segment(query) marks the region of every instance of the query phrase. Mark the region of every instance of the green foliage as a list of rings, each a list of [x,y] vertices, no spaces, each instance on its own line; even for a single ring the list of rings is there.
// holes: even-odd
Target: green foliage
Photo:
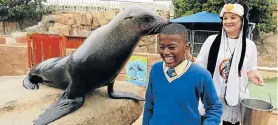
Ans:
[[[247,1],[247,5],[249,6],[249,11],[250,17],[249,15],[250,20],[249,21],[257,24],[255,29],[261,32],[267,33],[270,32],[276,32],[276,29],[277,25],[274,20],[273,15],[273,11],[275,6],[273,6],[274,0],[245,0],[243,1]],[[207,11],[215,14],[219,14],[224,4],[224,0],[207,0],[207,2],[203,3],[198,2],[198,0],[173,0],[173,4],[175,8],[175,14],[174,16],[175,18],[192,14],[203,11]]]
[[[46,10],[42,4],[42,0],[0,0],[0,21],[15,22],[21,22],[25,20],[31,20],[29,19],[35,20],[39,20],[41,19],[43,15],[50,13],[51,11]]]

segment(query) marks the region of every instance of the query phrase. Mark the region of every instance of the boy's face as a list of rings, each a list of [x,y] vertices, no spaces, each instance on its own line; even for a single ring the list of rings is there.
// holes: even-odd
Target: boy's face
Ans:
[[[174,67],[179,64],[183,61],[185,60],[185,52],[187,40],[186,42],[182,35],[170,35],[160,34],[158,40],[159,38],[160,54],[162,58],[165,62],[166,66],[170,67]]]

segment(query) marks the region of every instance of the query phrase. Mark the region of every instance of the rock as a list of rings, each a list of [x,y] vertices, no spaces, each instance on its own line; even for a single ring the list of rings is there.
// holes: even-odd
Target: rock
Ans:
[[[83,16],[81,24],[84,25],[91,26],[93,17],[90,13],[85,13],[85,15]]]
[[[61,23],[62,25],[63,21],[62,23],[63,17],[63,15],[55,15],[55,23]]]
[[[92,25],[92,29],[95,29],[104,25],[108,23],[110,21],[106,20],[106,19],[102,13],[100,12],[92,12],[93,18]]]
[[[24,30],[29,34],[37,32],[39,27],[36,25],[29,27]]]
[[[41,85],[39,90],[29,90],[25,89],[22,85],[23,76],[18,76],[14,77],[0,77],[0,125],[28,125],[32,124],[32,121],[37,118],[37,116],[44,112],[44,111],[49,105],[54,103],[59,97],[63,91],[58,89],[51,88],[43,85]],[[140,115],[142,113],[144,102],[136,102],[131,100],[119,99],[110,99],[107,94],[107,87],[103,87],[98,89],[91,93],[86,96],[85,104],[78,110],[59,119],[48,125],[114,125],[131,125]],[[132,92],[142,97],[144,93],[145,89],[141,87],[125,82],[120,82],[116,81],[115,87],[115,91],[127,91]]]
[[[145,37],[141,37],[143,38],[139,41],[138,45],[139,47],[148,45],[146,44],[147,38]]]
[[[57,20],[57,16],[55,15],[47,15],[49,16],[44,16],[41,22],[43,23],[56,22]]]
[[[147,46],[137,46],[134,51],[135,52],[139,52],[137,53],[142,52],[140,53],[144,52],[148,52],[148,50]]]
[[[104,11],[99,11],[87,12],[83,11],[69,12],[56,13],[56,15],[52,15],[44,16],[42,21],[37,25],[30,27],[26,28],[27,33],[33,33],[35,32],[40,33],[61,34],[77,36],[88,36],[92,30],[94,30],[108,23],[119,13],[119,10],[102,10]],[[144,52],[155,53],[157,48],[154,43],[156,40],[155,35],[150,35],[148,36],[144,36],[139,44],[140,48],[138,47],[137,46],[136,52]],[[160,11],[159,14],[160,15],[167,18],[168,19],[170,18],[169,11]],[[20,40],[18,41],[23,41],[24,43],[24,40]],[[0,31],[1,33],[1,28]]]
[[[156,41],[156,35],[149,35],[148,37],[147,35],[146,44],[148,48],[148,52],[151,53],[156,53],[157,51],[156,52],[157,47],[155,46],[157,46]]]
[[[103,11],[101,12],[107,21],[111,21],[113,18],[114,17],[115,17],[117,13],[115,11],[111,10],[106,10],[108,11]]]
[[[143,115],[143,110],[139,118],[133,123],[131,124],[134,125],[142,125]]]
[[[148,60],[148,64],[147,62],[148,66],[150,66],[151,67],[154,63],[158,61],[162,61],[162,60],[159,54],[148,54],[147,56]]]
[[[77,13],[79,14],[74,14],[74,22],[75,20],[74,24],[77,25],[81,25],[83,17],[84,16],[83,13]]]
[[[155,48],[156,44],[154,43],[150,44],[148,44],[148,47],[147,45],[149,53],[156,53],[156,46]]]
[[[72,14],[62,14],[63,17],[61,19],[61,23],[65,25],[71,25],[75,24],[74,15]]]
[[[60,34],[69,35],[69,27],[66,25],[61,24],[59,23],[55,23],[53,27],[49,27],[49,32],[48,30],[49,33]]]
[[[168,19],[170,19],[170,12],[168,11],[161,11],[157,13],[159,14],[159,15]]]
[[[70,35],[79,36],[88,36],[88,35],[91,31],[91,26],[81,25],[73,25],[71,26]]]
[[[26,34],[39,33],[46,33],[48,30],[49,24],[48,26],[49,23],[46,24],[41,22],[38,22],[38,25],[35,25],[27,28],[24,30],[28,33]]]
[[[67,48],[66,51],[66,55],[74,54],[73,53],[77,50],[75,49],[71,49]]]

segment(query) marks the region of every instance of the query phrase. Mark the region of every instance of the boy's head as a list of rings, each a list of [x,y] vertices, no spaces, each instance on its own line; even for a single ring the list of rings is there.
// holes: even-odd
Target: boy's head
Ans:
[[[158,42],[160,47],[160,51],[159,51],[162,58],[165,62],[166,66],[170,67],[174,67],[179,64],[183,61],[185,60],[185,50],[189,47],[187,30],[186,29],[183,25],[179,24],[170,24],[163,28],[163,30],[159,33],[158,38]]]

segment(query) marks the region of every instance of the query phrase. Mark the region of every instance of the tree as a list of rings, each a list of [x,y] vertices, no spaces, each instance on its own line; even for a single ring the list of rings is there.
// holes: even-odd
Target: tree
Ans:
[[[36,21],[41,20],[42,16],[46,14],[48,14],[52,12],[51,10],[47,10],[42,3],[44,1],[40,0],[0,0],[0,21],[7,22],[17,22],[21,25],[20,26],[22,30],[22,25],[24,21]]]
[[[244,0],[247,4],[249,7],[249,14],[250,14],[249,18],[249,22],[257,23],[256,24],[256,28],[254,29],[258,31],[261,33],[276,32],[276,28],[277,24],[274,22],[273,15],[273,8],[272,4],[274,3],[274,0]],[[219,14],[224,4],[224,0],[203,0],[203,3],[198,0],[173,0],[173,4],[175,8],[175,18],[178,17],[189,15],[197,12],[206,11],[216,14]],[[259,35],[255,35],[253,36],[257,36]]]

